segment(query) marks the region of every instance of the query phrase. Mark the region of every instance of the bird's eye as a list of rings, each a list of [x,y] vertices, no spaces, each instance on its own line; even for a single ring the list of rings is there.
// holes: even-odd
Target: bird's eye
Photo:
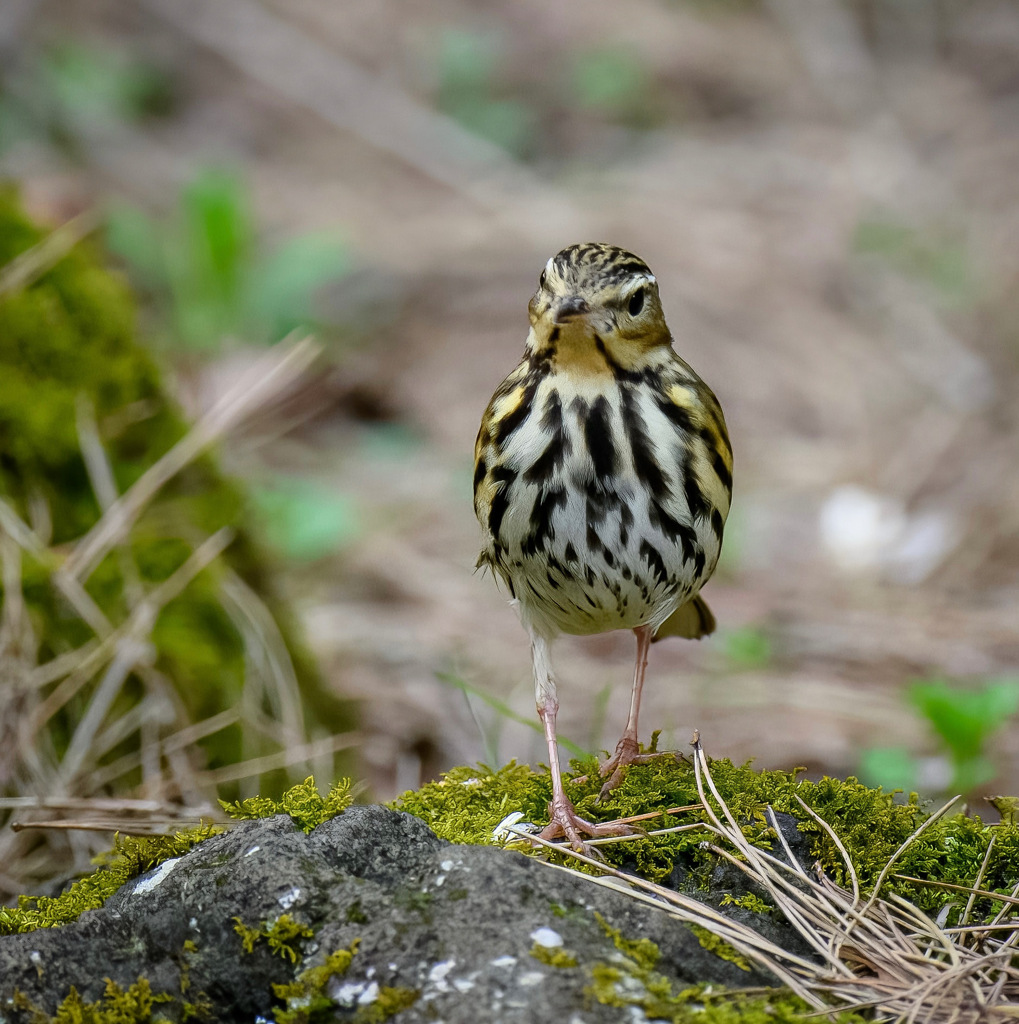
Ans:
[[[540,276],[539,281],[539,288],[544,289],[546,284],[547,275],[547,271],[543,270]]]
[[[645,299],[645,287],[640,287],[630,296],[627,307],[628,311],[631,316],[637,316],[643,308]]]

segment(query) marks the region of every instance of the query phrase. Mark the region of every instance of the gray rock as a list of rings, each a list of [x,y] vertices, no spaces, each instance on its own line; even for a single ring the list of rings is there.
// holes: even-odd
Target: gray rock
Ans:
[[[456,846],[440,840],[418,819],[377,806],[354,807],[305,836],[286,816],[248,822],[199,845],[184,856],[126,884],[101,908],[62,928],[0,938],[0,1022],[30,1020],[29,1013],[12,1007],[15,989],[51,1015],[73,985],[87,1002],[101,998],[107,977],[126,988],[141,977],[176,999],[157,1008],[160,1014],[179,1020],[182,977],[186,976],[189,1001],[203,993],[212,1003],[212,1018],[219,1022],[271,1020],[280,1001],[273,999],[272,983],[282,983],[358,938],[361,942],[348,972],[327,987],[334,1006],[316,1019],[355,1020],[385,986],[417,991],[418,1000],[395,1016],[403,1024],[429,1021],[466,1022],[618,1022],[628,1012],[596,1002],[589,993],[592,965],[619,962],[620,955],[594,912],[627,939],[649,938],[663,954],[656,968],[679,989],[699,981],[738,986],[769,982],[705,951],[691,931],[661,911],[520,854],[495,848]],[[315,938],[297,942],[305,957],[298,966],[272,952],[263,940],[248,954],[234,928],[235,916],[255,929],[285,913],[311,928]],[[555,967],[532,955],[539,948],[568,950],[577,960],[577,967]],[[195,952],[183,952],[189,939]]]

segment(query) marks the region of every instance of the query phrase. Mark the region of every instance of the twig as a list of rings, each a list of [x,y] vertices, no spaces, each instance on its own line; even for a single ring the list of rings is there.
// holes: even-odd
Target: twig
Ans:
[[[156,819],[140,821],[130,819],[109,821],[99,820],[73,820],[42,822],[11,822],[10,827],[14,833],[32,830],[39,831],[53,830],[118,832],[123,834],[143,836],[168,834],[189,827],[195,827],[205,824],[225,824],[227,821],[205,816],[198,818],[176,818],[160,820]]]
[[[951,807],[951,802],[918,827],[887,863],[868,899],[862,905],[857,877],[845,847],[834,831],[811,812],[844,858],[853,889],[845,890],[819,872],[814,879],[795,860],[770,807],[770,819],[788,863],[750,844],[714,783],[707,757],[695,735],[694,764],[698,789],[708,824],[694,826],[714,833],[736,852],[711,843],[706,847],[742,870],[755,885],[762,886],[791,924],[822,958],[821,965],[790,955],[752,931],[679,893],[608,866],[594,858],[511,827],[515,834],[585,863],[608,876],[595,880],[618,889],[629,886],[632,896],[707,929],[768,970],[823,1015],[842,1010],[875,1009],[881,1019],[943,1024],[961,1021],[960,1007],[981,1007],[981,1020],[1019,1016],[1019,965],[1012,964],[1019,928],[996,917],[992,924],[946,929],[894,892],[883,898],[879,893],[895,861],[919,835]],[[945,883],[929,883],[969,894],[965,921],[977,896],[1003,899],[1001,894]],[[990,946],[990,953],[980,954],[966,940]],[[982,881],[989,861],[989,852],[976,879]],[[642,837],[626,836],[615,841],[640,842]],[[923,884],[922,880],[896,875],[900,879]],[[1018,883],[1011,903],[1019,903]]]
[[[357,744],[359,736],[355,733],[342,733],[300,745],[294,748],[232,764],[200,773],[198,777],[206,784],[215,785],[247,778],[313,759],[324,754],[330,754]]]

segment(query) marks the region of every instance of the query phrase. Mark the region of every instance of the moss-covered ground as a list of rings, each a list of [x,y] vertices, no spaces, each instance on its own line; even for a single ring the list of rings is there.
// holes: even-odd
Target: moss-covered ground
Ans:
[[[864,889],[873,884],[894,853],[931,814],[915,794],[890,793],[863,785],[854,778],[806,780],[800,771],[759,770],[722,759],[711,762],[712,778],[749,840],[770,850],[776,835],[765,817],[768,807],[796,818],[810,855],[839,884],[848,884],[843,858],[827,833],[802,807],[801,800],[834,829],[851,856]],[[459,843],[498,843],[492,832],[512,812],[521,812],[527,822],[546,822],[550,785],[548,773],[513,763],[496,770],[483,765],[457,768],[419,790],[405,794],[392,805],[422,818],[440,837]],[[1019,880],[1019,829],[1014,825],[989,825],[976,816],[957,814],[941,818],[909,845],[897,862],[896,875],[967,885],[976,879],[993,833],[997,838],[984,872],[983,889],[1005,893]],[[692,761],[667,755],[649,763],[631,767],[625,779],[604,804],[597,803],[601,784],[596,761],[572,761],[573,776],[587,779],[578,785],[567,780],[567,791],[582,816],[599,822],[699,803]],[[705,883],[717,860],[702,844],[714,838],[706,831],[693,830],[600,848],[607,862],[660,882],[678,869]],[[943,891],[901,880],[893,875],[887,886],[925,910],[936,913],[949,899]],[[704,820],[696,810],[640,822],[647,831]],[[990,913],[993,904],[988,900],[980,910]]]
[[[852,856],[864,888],[873,883],[891,856],[930,815],[915,795],[888,794],[850,779],[804,780],[798,772],[764,771],[718,759],[711,764],[712,778],[752,841],[769,848],[775,837],[764,816],[768,806],[796,817],[813,857],[837,880],[845,874],[841,857],[826,832],[804,811],[799,799],[833,827]],[[639,1007],[649,1019],[710,1024],[750,1024],[800,1020],[807,1007],[783,991],[742,995],[699,988],[676,990],[657,969],[658,949],[645,939],[612,934],[620,957],[584,974],[587,998],[619,1007]],[[492,832],[505,817],[518,811],[532,822],[543,822],[550,793],[548,773],[513,763],[496,770],[485,766],[455,768],[438,781],[402,796],[392,805],[424,819],[439,836],[458,843],[503,844]],[[983,888],[1004,893],[1019,878],[1019,828],[1015,824],[989,825],[976,818],[957,814],[935,822],[901,854],[898,873],[935,881],[973,884],[993,833],[997,839],[984,871]],[[0,933],[61,925],[103,902],[119,885],[170,857],[177,856],[219,828],[211,827],[162,838],[120,839],[94,872],[54,899],[23,898],[20,908],[0,910]],[[588,780],[568,786],[580,812],[598,821],[698,803],[692,763],[673,756],[633,767],[606,805],[596,804],[600,783],[594,762],[573,762],[574,771]],[[337,951],[318,967],[300,970],[301,947],[308,930],[281,919],[262,928],[239,925],[241,947],[249,951],[262,941],[295,966],[294,982],[275,993],[281,1003],[280,1022],[313,1021],[328,1010],[322,990],[329,978],[345,970],[357,949]],[[607,862],[662,880],[679,868],[685,879],[706,883],[717,862],[702,844],[708,833],[695,830],[603,848]],[[236,819],[288,813],[305,832],[349,806],[351,785],[341,781],[323,798],[310,778],[277,800],[262,797],[223,806]],[[84,1004],[73,991],[54,1020],[125,1024],[158,1020],[160,1000],[181,998],[151,991],[143,978],[128,990],[111,988],[97,1004]],[[934,914],[950,900],[942,891],[893,878],[888,886]],[[414,1002],[415,992],[395,989],[372,1012],[394,1014]],[[643,822],[646,828],[701,820],[694,810]],[[584,970],[567,949],[552,961],[539,951],[536,955],[560,970]],[[742,898],[747,910],[770,912],[758,897]],[[992,913],[998,906],[988,898],[977,911]],[[844,1013],[837,1019],[845,1024],[866,1018]],[[187,1005],[201,1009],[200,993]]]

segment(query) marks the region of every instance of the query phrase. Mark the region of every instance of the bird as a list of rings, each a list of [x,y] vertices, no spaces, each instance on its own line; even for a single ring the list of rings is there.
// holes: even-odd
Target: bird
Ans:
[[[559,703],[550,654],[552,642],[561,634],[588,635],[626,628],[636,635],[636,656],[628,718],[614,753],[600,765],[603,798],[620,782],[628,766],[639,760],[638,718],[650,643],[669,635],[699,639],[715,630],[715,618],[699,592],[718,563],[732,492],[732,452],[722,410],[712,390],[677,353],[662,308],[657,280],[644,260],[624,248],[604,243],[579,243],[562,249],[547,261],[528,307],[530,327],[521,361],[498,386],[483,415],[475,446],[474,507],[484,536],[478,563],[504,584],[530,638],[536,704],[548,749],[552,794],[543,840],[563,839],[579,850],[592,838],[628,831],[624,825],[591,822],[580,817],[564,790],[556,732]]]

